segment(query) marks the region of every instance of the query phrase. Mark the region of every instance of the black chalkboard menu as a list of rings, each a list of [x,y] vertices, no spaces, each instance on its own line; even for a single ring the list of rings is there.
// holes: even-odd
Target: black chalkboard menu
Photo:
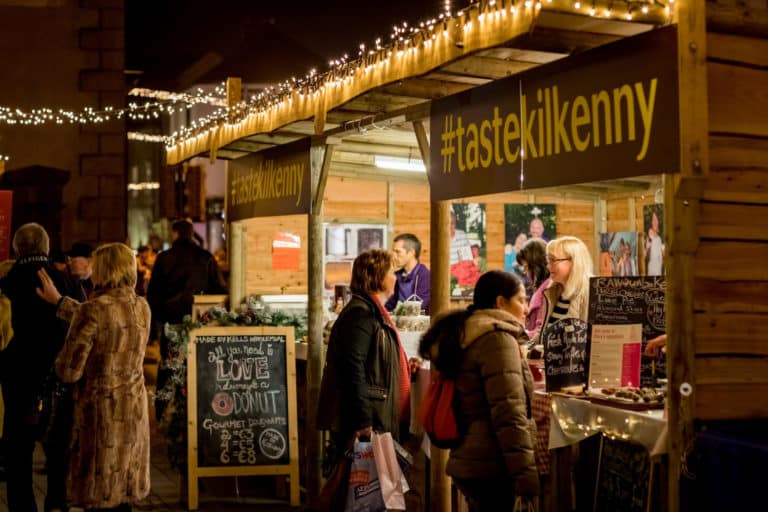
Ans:
[[[603,443],[600,455],[595,501],[595,512],[645,512],[647,503],[650,479],[650,457],[647,449],[640,444],[624,440],[612,439],[603,435]]]
[[[200,335],[196,337],[197,445],[199,467],[268,465],[287,464],[289,459],[288,412],[286,369],[286,336],[266,334],[233,334],[229,335]]]
[[[649,340],[665,332],[665,276],[638,276],[636,277],[597,277],[590,280],[589,316],[590,334],[591,345],[591,327],[595,325],[611,325],[642,324],[641,354]],[[656,387],[658,378],[666,378],[666,358],[662,352],[656,357],[641,357],[640,386],[647,387]]]
[[[206,477],[220,477],[268,475],[288,475],[290,484],[290,504],[295,507],[300,504],[299,479],[299,464],[294,327],[206,326],[190,331],[187,358],[188,481],[187,500],[189,510],[196,510],[198,505],[198,479]]]
[[[542,340],[544,348],[544,355],[546,378],[546,388],[548,392],[557,391],[563,388],[586,384],[589,360],[588,329],[587,322],[573,318],[566,318],[548,325],[543,329]]]

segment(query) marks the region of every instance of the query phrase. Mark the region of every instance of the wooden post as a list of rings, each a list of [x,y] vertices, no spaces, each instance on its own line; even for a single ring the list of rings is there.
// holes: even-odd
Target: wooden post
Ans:
[[[668,419],[669,428],[669,512],[680,511],[680,480],[684,461],[693,438],[693,408],[695,393],[684,397],[680,391],[682,383],[694,384],[694,367],[695,351],[693,305],[693,284],[695,253],[698,246],[697,224],[701,187],[696,185],[708,171],[708,109],[704,106],[708,105],[706,49],[706,16],[707,6],[705,0],[682,0],[675,3],[678,28],[680,151],[680,176],[665,176],[665,228],[668,246],[665,271],[669,277],[666,303],[667,343],[667,366],[669,373]]]
[[[230,273],[229,274],[229,300],[230,308],[235,309],[246,295],[247,269],[247,228],[244,222],[240,222],[233,222],[229,224],[229,252],[228,256]]]
[[[305,438],[304,443],[306,447],[306,468],[305,483],[310,507],[314,506],[320,492],[320,482],[322,459],[322,450],[320,433],[317,427],[317,408],[319,399],[323,365],[323,293],[324,289],[323,278],[323,258],[324,254],[323,235],[322,202],[334,146],[327,145],[323,147],[312,147],[311,152],[311,193],[312,203],[308,221],[308,341],[307,368],[307,412]]]
[[[237,77],[228,77],[226,81],[226,91],[227,107],[230,108],[235,106],[242,101],[242,82],[241,78]]]
[[[241,78],[235,77],[228,77],[226,81],[226,97],[228,112],[227,120],[231,123],[236,119],[234,107],[238,105],[242,99],[242,82]],[[210,145],[209,156],[212,165],[217,157],[217,151],[220,146],[220,139],[221,125],[213,136],[212,134]]]
[[[431,299],[430,312],[433,317],[438,314],[450,308],[450,261],[448,257],[450,253],[450,203],[446,201],[431,202],[430,215],[430,222],[431,272],[430,287]],[[446,466],[449,454],[448,450],[439,449],[433,446],[431,450],[430,470],[431,500],[431,510],[435,512],[449,512],[451,508],[451,480],[446,474]]]
[[[430,209],[430,249],[431,253],[430,264],[430,290],[431,298],[430,313],[433,317],[450,308],[450,261],[448,257],[450,250],[450,203],[446,201],[431,202]],[[432,446],[430,450],[430,510],[436,512],[448,512],[452,509],[451,490],[451,481],[446,472],[446,468],[449,452]],[[419,121],[414,121],[413,125],[423,161],[428,173],[431,168],[429,145],[429,138],[423,123]]]

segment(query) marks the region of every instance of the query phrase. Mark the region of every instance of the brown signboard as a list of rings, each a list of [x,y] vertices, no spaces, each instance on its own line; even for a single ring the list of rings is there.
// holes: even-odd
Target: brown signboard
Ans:
[[[431,110],[431,167],[428,171],[432,200],[445,200],[500,192],[562,185],[679,171],[679,148],[677,31],[674,25],[613,43],[433,102]]]
[[[230,162],[228,170],[227,191],[227,219],[231,222],[256,217],[310,213],[310,138],[299,141],[262,151]]]

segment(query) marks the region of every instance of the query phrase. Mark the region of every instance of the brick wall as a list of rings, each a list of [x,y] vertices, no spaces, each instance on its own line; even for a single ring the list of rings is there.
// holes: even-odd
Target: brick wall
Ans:
[[[46,2],[15,0],[9,3],[0,2],[0,55],[3,67],[0,76],[0,105],[28,109],[43,107],[77,110],[87,106],[98,108],[110,105],[118,108],[125,104],[124,55],[124,0],[50,0]],[[46,224],[54,240],[61,240],[62,248],[67,249],[77,240],[96,242],[125,240],[127,230],[126,191],[126,128],[123,120],[99,125],[49,125],[32,127],[0,125],[0,153],[9,155],[8,170],[32,168],[38,166],[66,171],[70,177],[63,191],[60,215]],[[38,188],[41,192],[50,191],[51,185],[41,178]],[[19,192],[19,204],[25,194]],[[35,220],[44,220],[41,213]]]
[[[78,198],[77,215],[73,225],[73,238],[95,241],[125,241],[127,232],[126,185],[126,144],[124,119],[81,128],[81,137],[84,143],[80,145],[79,164],[79,181],[86,185]],[[123,72],[125,56],[124,0],[80,0],[80,6],[84,16],[95,21],[92,25],[82,27],[79,32],[79,47],[86,56],[85,62],[93,64],[79,71],[79,90],[96,96],[99,107],[112,106],[117,108],[125,105],[125,81]]]

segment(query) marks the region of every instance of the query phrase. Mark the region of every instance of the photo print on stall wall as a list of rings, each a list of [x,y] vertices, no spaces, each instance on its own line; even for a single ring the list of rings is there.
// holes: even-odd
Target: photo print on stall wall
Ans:
[[[600,276],[635,276],[639,275],[638,266],[638,247],[637,249],[638,235],[636,232],[611,232],[600,234]]]
[[[452,298],[472,298],[475,283],[486,269],[486,209],[485,204],[475,203],[455,203],[451,205],[450,246],[450,267],[451,281],[450,288]]]
[[[664,221],[664,207],[661,203],[660,204],[647,205],[643,207],[644,231],[644,253],[645,275],[652,276],[659,276],[664,274],[664,258],[665,248],[663,219]]]
[[[513,272],[523,276],[522,268],[517,264],[516,255],[530,238],[540,238],[547,242],[557,237],[556,212],[556,204],[535,204],[530,203],[526,204],[504,204],[505,237],[504,256],[504,271]]]

